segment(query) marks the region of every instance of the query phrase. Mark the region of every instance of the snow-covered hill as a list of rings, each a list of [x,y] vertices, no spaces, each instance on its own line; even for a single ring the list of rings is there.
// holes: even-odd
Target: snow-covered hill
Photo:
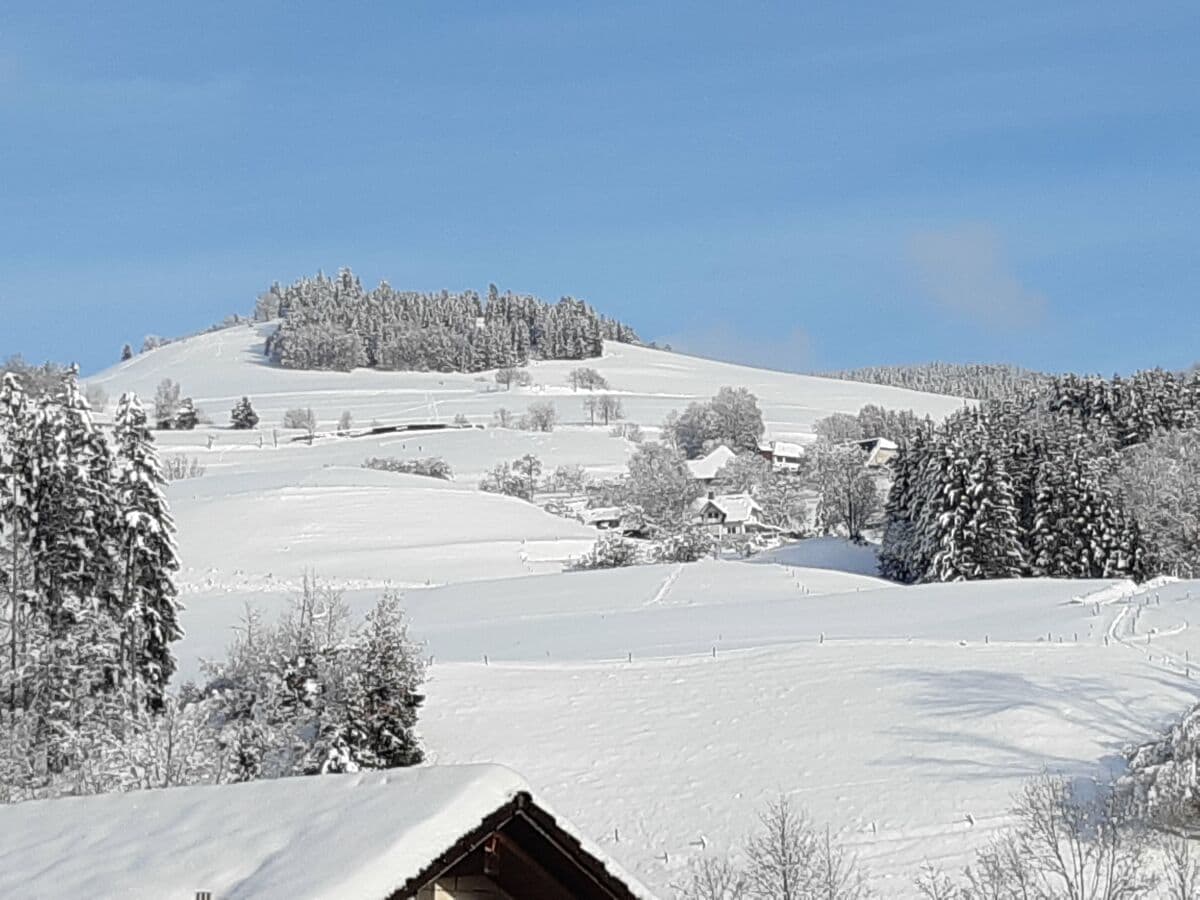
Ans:
[[[230,409],[241,395],[250,395],[265,427],[278,424],[286,408],[311,407],[328,427],[333,425],[342,411],[349,409],[360,424],[376,419],[392,422],[441,416],[444,422],[460,413],[480,422],[490,421],[495,408],[505,406],[519,412],[532,400],[548,399],[557,404],[563,422],[586,423],[579,393],[573,392],[566,379],[570,370],[584,364],[601,372],[622,402],[628,420],[656,427],[670,410],[684,408],[691,400],[706,399],[723,386],[745,386],[758,396],[770,434],[779,437],[808,434],[814,421],[834,412],[854,413],[871,402],[941,418],[962,405],[961,399],[881,386],[768,371],[618,343],[606,343],[604,357],[598,360],[533,362],[529,367],[535,383],[531,388],[503,391],[485,374],[383,372],[363,369],[348,373],[287,370],[269,365],[263,354],[263,342],[274,325],[240,326],[183,340],[140,355],[87,379],[115,396],[130,389],[150,398],[161,379],[171,377],[221,424],[227,423]]]
[[[159,381],[171,377],[216,419],[218,427],[159,436],[163,454],[198,458],[207,474],[171,484],[169,495],[179,528],[187,636],[178,648],[181,679],[197,675],[200,658],[219,654],[246,601],[279,611],[307,568],[342,588],[360,611],[385,587],[402,589],[415,632],[434,659],[421,726],[433,762],[499,762],[522,772],[546,799],[664,897],[691,860],[737,846],[765,801],[784,792],[858,851],[883,897],[911,896],[911,877],[924,859],[955,867],[1003,824],[1010,791],[1044,767],[1087,778],[1116,766],[1123,745],[1144,740],[1195,699],[1190,659],[1200,651],[1200,586],[1179,583],[1138,591],[1125,583],[1031,581],[901,588],[874,578],[871,551],[824,539],[749,560],[562,574],[562,562],[588,548],[596,533],[520,501],[479,493],[477,477],[497,462],[536,452],[546,465],[579,464],[598,474],[620,472],[634,445],[583,423],[582,398],[566,384],[571,362],[534,363],[532,388],[501,392],[486,376],[372,372],[295,372],[269,366],[262,357],[263,325],[195,337],[139,356],[88,380],[115,395],[129,389],[151,398]],[[628,418],[647,427],[724,385],[746,386],[758,396],[772,437],[807,437],[816,418],[873,403],[941,416],[960,406],[959,399],[747,368],[612,343],[596,366],[620,396]],[[566,424],[549,435],[494,429],[318,440],[311,446],[271,435],[288,407],[311,407],[328,427],[347,409],[359,424],[467,417],[484,424],[501,405],[518,412],[538,398],[555,401]],[[454,483],[364,470],[363,458],[443,456],[456,472]],[[228,411],[241,395],[250,395],[265,427],[261,433],[227,430]]]
[[[503,391],[486,375],[359,371],[349,373],[294,371],[271,366],[263,357],[263,343],[273,324],[236,327],[190,338],[144,353],[86,380],[115,397],[135,390],[149,403],[160,381],[170,377],[214,419],[214,427],[158,434],[162,455],[194,458],[207,469],[204,477],[173,483],[169,495],[178,524],[185,590],[258,591],[294,581],[306,567],[348,586],[427,585],[561,571],[563,562],[589,548],[595,532],[517,501],[484,495],[474,489],[481,474],[499,462],[534,452],[547,469],[575,463],[598,475],[621,473],[634,446],[603,428],[584,425],[583,392],[571,391],[566,376],[577,362],[533,362],[530,367],[535,383],[528,388]],[[754,369],[610,342],[602,359],[586,362],[601,371],[621,398],[627,419],[652,429],[672,410],[709,397],[724,385],[749,387],[759,398],[771,435],[804,436],[815,420],[833,412],[855,412],[869,402],[941,416],[962,404],[957,398]],[[520,412],[534,400],[554,401],[565,424],[550,434],[493,428],[349,438],[328,436],[311,445],[292,441],[299,433],[278,428],[287,408],[313,408],[321,425],[332,431],[342,411],[350,411],[356,424],[449,421],[460,413],[479,424],[490,423],[497,407]],[[370,456],[433,457],[442,456],[455,472],[454,484],[361,470],[362,461]],[[245,394],[262,418],[257,432],[228,429],[229,409]]]

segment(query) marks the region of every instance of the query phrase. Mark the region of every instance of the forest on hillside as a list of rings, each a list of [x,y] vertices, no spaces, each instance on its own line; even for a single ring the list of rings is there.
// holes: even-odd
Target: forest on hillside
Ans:
[[[486,299],[473,291],[424,293],[394,290],[386,281],[367,291],[349,269],[341,269],[333,279],[322,274],[283,286],[275,284],[258,298],[254,317],[260,321],[280,319],[280,327],[267,342],[266,351],[273,361],[285,368],[347,370],[359,367],[398,370],[473,372],[525,364],[531,359],[586,359],[601,356],[603,340],[638,343],[638,336],[630,326],[600,314],[583,301],[566,297],[554,303],[489,287]]]
[[[880,557],[883,575],[903,583],[1031,576],[1078,578],[1140,577],[1162,574],[1190,577],[1200,574],[1200,510],[1195,491],[1200,453],[1200,375],[1151,370],[1126,378],[1055,377],[1045,388],[1017,400],[990,400],[956,413],[931,431],[916,431],[895,463]]]
[[[979,400],[1010,399],[1026,393],[1048,387],[1056,376],[1007,364],[964,364],[940,362],[911,365],[875,366],[815,373],[822,377],[890,386]]]

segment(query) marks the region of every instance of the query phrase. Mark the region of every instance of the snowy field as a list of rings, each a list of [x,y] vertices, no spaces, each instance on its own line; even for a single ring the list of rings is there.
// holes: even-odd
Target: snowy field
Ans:
[[[1043,767],[1080,777],[1101,776],[1119,764],[1119,753],[1182,714],[1197,693],[1190,660],[1200,657],[1200,584],[1165,583],[1137,592],[1127,583],[1029,581],[902,588],[876,579],[871,552],[827,539],[789,546],[751,560],[562,574],[563,562],[589,548],[595,532],[521,502],[476,491],[478,475],[500,461],[534,451],[547,465],[580,464],[596,475],[620,472],[633,445],[581,423],[580,399],[565,383],[571,363],[534,363],[534,387],[505,393],[473,375],[289,372],[264,364],[261,326],[236,328],[160,348],[88,380],[115,396],[132,388],[149,398],[162,377],[173,378],[223,426],[236,398],[249,394],[263,421],[264,435],[217,428],[162,435],[163,453],[198,457],[207,474],[172,484],[169,494],[179,528],[186,637],[177,650],[183,679],[197,675],[199,658],[220,653],[246,601],[272,613],[282,608],[307,567],[344,590],[360,611],[385,587],[401,590],[414,627],[433,660],[421,727],[432,762],[500,762],[523,774],[543,798],[665,898],[690,860],[738,845],[766,800],[786,793],[855,848],[884,897],[911,897],[911,878],[926,859],[956,868],[1002,824],[1011,791]],[[610,343],[596,366],[621,396],[629,419],[647,426],[726,385],[745,386],[759,396],[771,436],[807,438],[816,418],[874,403],[942,416],[963,401],[873,386],[761,371]],[[275,445],[270,431],[288,407],[312,407],[327,425],[348,408],[360,424],[465,415],[482,424],[502,404],[519,413],[533,399],[553,399],[570,425],[547,435],[489,429],[401,437],[341,438]],[[442,455],[456,471],[451,483],[360,469],[364,457]]]
[[[227,424],[230,409],[242,395],[249,394],[267,429],[279,423],[286,408],[311,407],[329,429],[344,410],[351,410],[357,423],[427,420],[436,415],[449,422],[459,412],[478,423],[489,423],[496,408],[505,407],[519,413],[533,400],[550,400],[557,405],[562,422],[582,425],[588,421],[581,404],[587,392],[573,392],[567,374],[580,365],[597,369],[611,385],[606,392],[620,397],[628,420],[656,427],[672,409],[682,410],[690,401],[708,399],[722,386],[745,386],[759,398],[770,437],[807,436],[814,421],[835,412],[855,413],[869,402],[941,418],[963,405],[961,399],[880,386],[769,371],[610,342],[602,359],[578,361],[533,361],[528,368],[535,382],[530,388],[500,390],[489,373],[465,374],[383,372],[365,369],[347,373],[286,370],[271,366],[263,355],[264,338],[274,325],[238,326],[189,339],[142,354],[88,379],[114,396],[129,389],[149,398],[162,378],[172,378],[221,425]]]

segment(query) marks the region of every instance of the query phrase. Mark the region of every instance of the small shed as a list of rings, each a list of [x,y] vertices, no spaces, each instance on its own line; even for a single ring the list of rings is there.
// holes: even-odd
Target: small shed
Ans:
[[[424,767],[36,801],[0,808],[0,896],[69,900],[85,897],[118,897],[134,900],[211,895],[212,900],[353,898],[375,900],[652,900],[653,896],[566,821],[535,800],[527,784],[511,770],[493,765]]]

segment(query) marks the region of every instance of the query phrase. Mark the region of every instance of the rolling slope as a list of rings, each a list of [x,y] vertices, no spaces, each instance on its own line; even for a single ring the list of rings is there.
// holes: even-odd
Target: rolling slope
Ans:
[[[728,560],[588,573],[560,573],[564,561],[588,548],[596,533],[516,500],[482,494],[474,488],[479,475],[497,462],[534,451],[548,466],[578,464],[599,475],[619,473],[634,445],[581,423],[580,397],[565,384],[572,362],[534,363],[532,388],[501,392],[484,376],[371,372],[290,372],[267,366],[260,353],[266,325],[231,329],[163,347],[88,379],[115,395],[129,389],[150,397],[161,378],[172,377],[217,419],[218,427],[159,435],[163,453],[198,458],[208,474],[169,486],[178,524],[187,635],[177,648],[181,680],[197,676],[201,658],[219,655],[246,601],[272,615],[284,607],[306,568],[345,590],[350,607],[363,612],[383,588],[402,590],[414,632],[433,659],[421,727],[431,762],[499,762],[517,770],[628,869],[667,898],[692,860],[736,851],[764,803],[782,792],[859,853],[881,897],[913,897],[911,878],[927,859],[953,869],[1005,824],[1009,796],[1023,778],[1047,768],[1080,778],[1101,777],[1120,766],[1120,752],[1178,717],[1198,695],[1191,659],[1200,653],[1200,584],[1026,581],[903,588],[873,578],[871,552],[824,539],[788,546],[748,562]],[[746,386],[759,397],[772,436],[807,438],[816,418],[876,403],[941,416],[961,405],[958,399],[758,370],[610,343],[596,366],[620,395],[629,419],[647,426],[726,384]],[[534,399],[552,399],[568,424],[549,435],[494,429],[320,440],[310,446],[270,432],[288,407],[312,406],[326,424],[348,409],[359,423],[449,419],[459,412],[482,424],[502,405],[519,412]],[[442,455],[456,471],[453,483],[360,469],[364,457]],[[228,409],[246,393],[264,420],[261,434],[224,428]]]

